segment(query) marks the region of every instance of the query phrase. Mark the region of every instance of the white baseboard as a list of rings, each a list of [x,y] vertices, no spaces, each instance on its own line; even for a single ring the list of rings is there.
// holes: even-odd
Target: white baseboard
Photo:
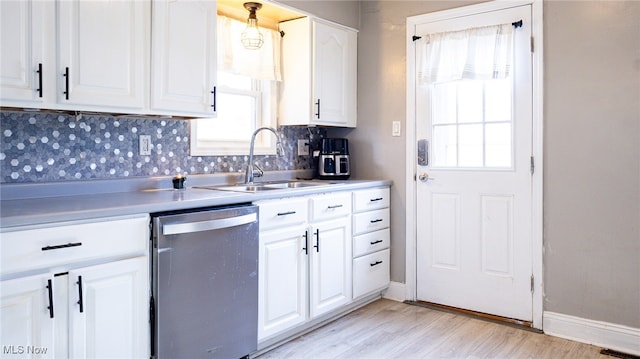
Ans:
[[[593,345],[634,355],[640,355],[640,328],[636,328],[615,324],[576,317],[558,313],[545,311],[543,314],[543,331],[546,334]]]
[[[384,293],[383,297],[387,299],[403,302],[406,298],[405,293],[405,283],[395,282],[391,281],[389,287],[385,293]]]

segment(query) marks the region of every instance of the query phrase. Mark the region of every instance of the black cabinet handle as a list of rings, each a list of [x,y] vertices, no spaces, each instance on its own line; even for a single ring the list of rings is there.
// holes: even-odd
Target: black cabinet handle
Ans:
[[[155,302],[153,295],[151,295],[150,300],[149,317],[150,325],[152,332],[153,333],[154,333],[156,329]],[[150,353],[152,358],[155,357],[155,352],[156,342],[155,335],[151,335],[150,346]]]
[[[57,249],[73,247],[80,246],[83,244],[81,242],[77,242],[75,243],[71,243],[60,245],[49,246],[43,247],[40,249],[43,251],[53,250]]]
[[[305,255],[308,255],[308,234],[305,230],[304,236],[303,234],[304,240],[304,245],[303,250],[305,253]]]
[[[65,78],[65,91],[63,92],[65,95],[65,99],[68,100],[69,100],[69,67],[65,67],[65,72],[63,75]]]
[[[383,242],[382,240],[376,240],[378,241],[370,242],[371,245],[375,245],[375,244]]]
[[[316,245],[314,245],[314,249],[315,247],[316,249],[317,254],[319,251],[319,229],[316,229],[316,234],[315,232],[316,240]]]
[[[43,67],[42,63],[39,63],[38,66],[38,70],[36,71],[38,74],[38,81],[39,87],[37,90],[39,94],[39,97],[42,98],[43,96],[43,87],[42,89],[43,81]]]
[[[343,205],[341,204],[337,205],[333,205],[326,207],[329,209],[334,209],[343,207]]]
[[[314,115],[318,118],[316,119],[320,119],[320,99],[317,99],[316,103],[315,104],[317,107],[317,113]]]
[[[79,299],[77,303],[78,305],[79,303],[79,312],[82,313],[83,313],[83,303],[82,284],[82,276],[78,276],[78,282],[77,280],[79,295]]]
[[[371,267],[376,266],[384,262],[380,261],[377,261],[374,263],[370,263],[370,265]]]
[[[374,198],[369,200],[371,201],[369,202],[374,202],[383,200],[383,198]]]
[[[212,104],[211,106],[214,112],[216,111],[217,99],[217,93],[216,86],[214,86],[212,91],[211,92],[212,96],[213,94],[213,99]]]
[[[281,212],[277,213],[277,216],[282,216],[291,215],[296,213],[296,211],[290,211],[286,212]]]
[[[381,222],[384,220],[382,219],[376,219],[374,220],[370,220],[370,223],[376,223]]]
[[[48,283],[46,287],[48,289],[48,293],[49,305],[47,308],[49,311],[50,318],[54,318],[53,296],[52,280],[50,279],[48,279]]]

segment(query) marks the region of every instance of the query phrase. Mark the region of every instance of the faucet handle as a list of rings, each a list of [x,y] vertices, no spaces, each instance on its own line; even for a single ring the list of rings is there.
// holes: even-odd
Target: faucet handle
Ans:
[[[276,143],[276,155],[277,157],[281,157],[285,155],[285,151],[279,138],[278,136],[278,139]]]
[[[253,176],[256,177],[262,177],[264,175],[264,171],[256,164],[254,164],[254,166],[256,170],[253,171]]]

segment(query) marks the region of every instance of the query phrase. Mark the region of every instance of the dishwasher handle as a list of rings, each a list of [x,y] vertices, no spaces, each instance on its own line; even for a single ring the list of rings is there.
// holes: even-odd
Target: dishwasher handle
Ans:
[[[249,224],[257,221],[257,213],[251,213],[249,214],[226,218],[203,221],[181,223],[163,224],[162,229],[163,235],[173,235],[206,231],[222,229],[227,228]]]

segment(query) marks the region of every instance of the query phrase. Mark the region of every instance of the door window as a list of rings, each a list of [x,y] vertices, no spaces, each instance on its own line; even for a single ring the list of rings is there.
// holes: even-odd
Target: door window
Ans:
[[[437,168],[485,168],[508,169],[513,168],[512,103],[512,82],[510,77],[502,79],[488,80],[461,80],[435,84],[431,85],[432,151],[433,160],[432,167]]]

